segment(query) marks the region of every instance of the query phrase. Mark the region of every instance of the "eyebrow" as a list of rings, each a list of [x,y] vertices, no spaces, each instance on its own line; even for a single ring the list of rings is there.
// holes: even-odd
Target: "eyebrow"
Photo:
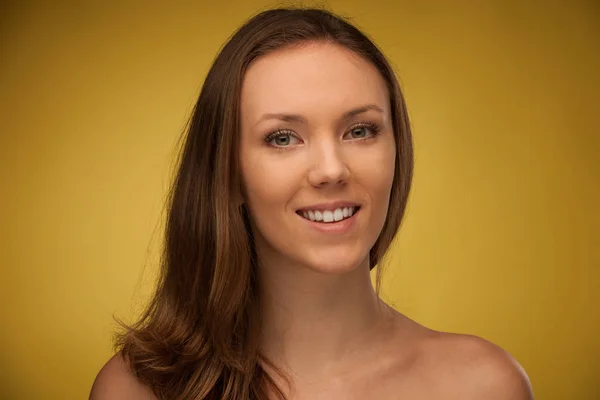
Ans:
[[[256,127],[260,122],[273,119],[288,122],[307,123],[306,118],[301,115],[297,114],[277,113],[268,113],[263,115],[255,125]],[[376,105],[372,104],[367,105],[358,107],[344,113],[341,120],[347,120],[355,116],[366,112],[370,110],[374,110],[384,114],[384,110],[380,107]]]

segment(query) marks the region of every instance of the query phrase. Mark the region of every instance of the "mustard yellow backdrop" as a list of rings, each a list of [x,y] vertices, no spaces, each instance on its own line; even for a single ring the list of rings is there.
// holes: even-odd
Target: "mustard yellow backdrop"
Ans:
[[[600,207],[600,46],[600,12],[597,2],[439,1],[356,1],[316,2],[351,18],[375,39],[397,68],[413,121],[416,150],[416,172],[407,218],[390,257],[382,295],[399,310],[433,329],[476,334],[497,343],[513,354],[529,372],[538,399],[600,399]],[[275,2],[238,0],[225,2],[59,1],[3,2],[0,14],[0,268],[0,399],[84,399],[98,370],[111,355],[112,314],[131,322],[146,299],[154,279],[161,229],[159,222],[173,162],[174,147],[213,58],[224,41],[249,16]]]

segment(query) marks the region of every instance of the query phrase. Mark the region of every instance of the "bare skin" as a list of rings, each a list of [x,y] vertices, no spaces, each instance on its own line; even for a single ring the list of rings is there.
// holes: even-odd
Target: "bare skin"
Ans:
[[[336,376],[327,376],[312,382],[295,382],[295,392],[287,394],[289,400],[313,399],[348,400],[356,399],[467,400],[532,400],[533,395],[529,381],[524,371],[510,355],[491,343],[473,336],[444,333],[430,330],[393,311],[392,337],[389,342],[379,344],[378,348],[358,363],[350,366]],[[104,366],[96,379],[90,396],[90,400],[157,400],[149,388],[140,383],[131,372],[126,362],[119,352]]]
[[[248,193],[247,202],[252,216],[256,248],[261,260],[260,273],[263,303],[263,331],[262,351],[293,381],[293,389],[279,381],[290,399],[395,399],[399,398],[422,399],[530,399],[527,379],[522,370],[509,355],[494,345],[476,337],[435,332],[422,326],[388,307],[377,297],[370,282],[368,254],[382,229],[386,216],[393,176],[396,152],[387,87],[376,67],[340,45],[319,42],[279,50],[254,62],[246,73],[241,94],[241,162],[243,179]],[[317,231],[296,212],[328,202],[345,200],[361,204],[352,229],[334,234]],[[264,120],[264,115],[291,114],[300,117]],[[349,111],[363,108],[351,118],[343,119]],[[280,132],[280,137],[268,135],[273,131]]]
[[[464,400],[486,399],[497,400],[533,400],[532,388],[524,371],[508,353],[491,343],[475,336],[437,332],[426,328],[397,312],[390,309],[389,338],[379,343],[373,341],[374,346],[351,365],[341,367],[335,376],[325,376],[311,381],[295,378],[294,389],[285,391],[288,398],[297,400],[314,399],[396,399],[429,400],[449,399]]]
[[[258,59],[249,68],[244,79],[241,97],[241,131],[240,160],[257,252],[259,256],[263,325],[261,351],[291,379],[293,388],[278,380],[289,400],[387,399],[533,400],[528,378],[523,370],[509,354],[493,344],[477,337],[438,332],[424,327],[383,303],[374,292],[369,275],[368,254],[384,225],[394,173],[395,145],[386,85],[374,66],[341,46],[325,43],[311,44],[279,50]],[[153,399],[151,392],[137,381],[120,355],[115,355],[101,371],[92,390],[91,399]],[[361,205],[350,228],[333,234],[320,231],[296,211],[336,201],[352,202]],[[296,117],[274,118],[272,114],[283,114]],[[360,110],[350,117],[343,117],[350,111]]]

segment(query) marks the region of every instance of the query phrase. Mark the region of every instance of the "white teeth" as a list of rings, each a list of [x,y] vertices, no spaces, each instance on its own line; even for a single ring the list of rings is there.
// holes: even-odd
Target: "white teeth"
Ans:
[[[304,218],[313,221],[328,223],[341,221],[345,218],[351,217],[356,211],[357,207],[345,207],[341,208],[338,208],[334,210],[326,210],[320,211],[314,210],[302,211],[301,214]]]
[[[323,216],[321,212],[320,211],[316,211],[314,212],[315,220],[315,221],[319,221],[323,220]]]
[[[333,218],[335,221],[339,221],[343,219],[343,211],[340,209],[336,209],[333,214]]]

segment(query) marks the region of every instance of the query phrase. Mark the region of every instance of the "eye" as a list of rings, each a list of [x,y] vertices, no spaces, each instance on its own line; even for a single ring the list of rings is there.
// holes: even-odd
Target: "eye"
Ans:
[[[376,124],[368,122],[362,122],[355,125],[348,131],[344,137],[350,136],[350,139],[364,139],[370,136],[374,136],[378,133],[380,129]]]
[[[284,131],[278,131],[268,134],[265,138],[265,142],[271,146],[276,147],[289,147],[287,146],[298,144],[300,141],[295,135],[290,132]]]

